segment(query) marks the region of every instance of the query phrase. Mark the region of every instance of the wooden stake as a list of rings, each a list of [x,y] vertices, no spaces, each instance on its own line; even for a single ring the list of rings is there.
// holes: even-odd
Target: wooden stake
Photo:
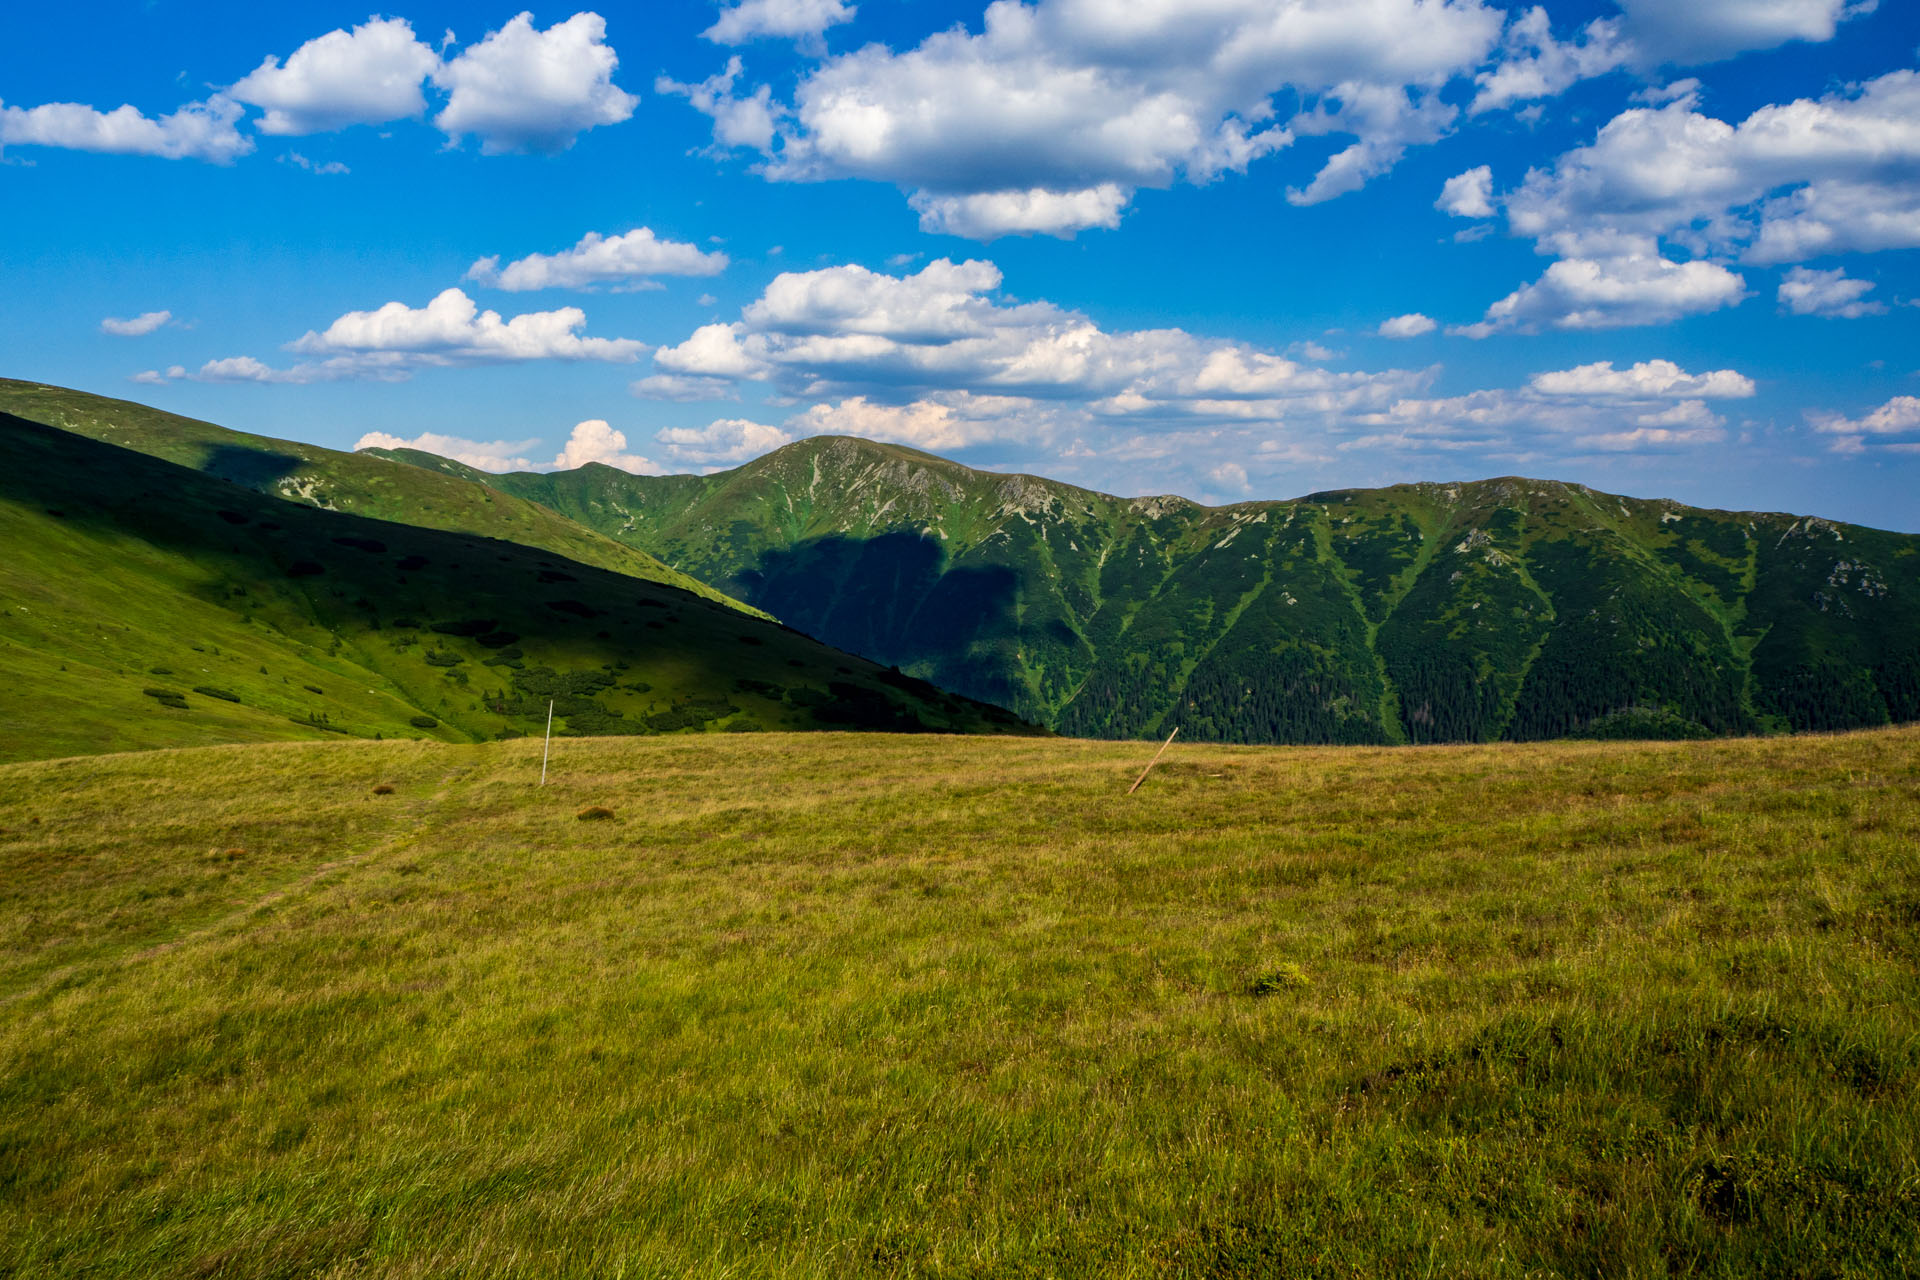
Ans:
[[[546,741],[543,753],[542,773],[540,785],[544,787],[547,775],[548,758],[550,754],[551,738],[551,730],[554,708],[554,702],[550,699],[549,715],[546,732]]]
[[[1153,768],[1169,746],[1178,732],[1178,727],[1176,726],[1158,752],[1126,794],[1130,795],[1137,791]]]

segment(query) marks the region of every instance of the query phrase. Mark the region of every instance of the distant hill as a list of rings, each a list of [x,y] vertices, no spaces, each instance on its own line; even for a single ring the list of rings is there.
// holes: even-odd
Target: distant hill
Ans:
[[[366,453],[351,453],[240,432],[130,402],[37,383],[0,378],[0,412],[164,459],[270,496],[318,507],[457,533],[471,533],[553,551],[572,560],[738,604],[702,582],[668,568],[651,555],[559,517],[551,509],[479,484],[397,465]]]
[[[293,502],[87,436],[0,413],[0,724],[0,761],[160,746],[350,735],[427,737],[459,742],[541,731],[553,701],[560,734],[641,734],[713,729],[865,728],[895,730],[1032,731],[1010,716],[836,650],[715,598],[475,533],[419,528]],[[594,538],[612,550],[602,559],[643,563],[635,553]],[[359,471],[407,469],[360,458]]]
[[[729,592],[826,641],[1077,735],[1121,737],[1167,733],[1239,742],[1426,742],[1591,736],[1673,737],[1858,727],[1920,719],[1920,538],[1794,515],[1719,512],[1600,493],[1575,484],[1517,478],[1320,493],[1298,500],[1206,508],[1176,497],[1122,499],[1031,476],[986,473],[904,447],[822,436],[715,475],[643,477],[596,465],[569,472],[491,476],[405,451],[388,455],[534,500]]]

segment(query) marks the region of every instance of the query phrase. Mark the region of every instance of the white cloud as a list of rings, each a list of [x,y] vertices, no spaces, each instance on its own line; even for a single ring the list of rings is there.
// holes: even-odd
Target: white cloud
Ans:
[[[1132,192],[1110,182],[1078,191],[1053,191],[1040,188],[955,195],[936,195],[923,191],[915,193],[908,202],[920,215],[921,230],[985,241],[1007,235],[1043,234],[1068,239],[1081,230],[1117,227]]]
[[[1391,318],[1381,323],[1377,331],[1379,336],[1396,339],[1404,339],[1416,337],[1432,332],[1437,326],[1435,321],[1421,313],[1410,313]]]
[[[363,434],[353,446],[356,451],[376,448],[393,450],[408,449],[429,453],[489,472],[502,473],[538,469],[525,455],[541,442],[537,438],[514,442],[504,441],[481,442],[435,433],[423,433],[411,439],[376,431]]]
[[[573,248],[554,255],[532,254],[500,268],[498,255],[480,259],[468,270],[467,278],[484,285],[514,292],[553,288],[584,288],[603,283],[643,288],[652,276],[717,276],[728,264],[728,257],[722,252],[704,252],[692,244],[663,240],[644,227],[609,238],[589,231]]]
[[[1770,48],[1795,40],[1822,42],[1833,39],[1839,22],[1874,11],[1878,0],[1618,0],[1631,36],[1645,62],[1688,65],[1716,61],[1744,52]]]
[[[1503,459],[1664,453],[1725,441],[1727,425],[1708,405],[1755,395],[1753,381],[1732,369],[1691,372],[1670,360],[1650,359],[1621,369],[1608,362],[1544,373],[1521,387],[1434,398],[1426,393],[1438,370],[1334,371],[1240,342],[1172,329],[1113,331],[1053,302],[1006,300],[1000,272],[991,262],[942,260],[897,276],[851,265],[784,274],[730,324],[710,324],[654,354],[655,375],[635,385],[636,394],[661,394],[681,382],[705,396],[727,387],[759,386],[794,409],[775,429],[782,438],[827,433],[895,441],[934,451],[1050,452],[1049,468],[1070,475],[1089,466],[1182,471],[1198,489],[1217,494],[1241,493],[1228,466],[1314,465],[1355,450],[1408,455],[1466,455]],[[731,464],[784,441],[730,417],[705,428],[674,428],[657,436],[671,459],[694,464]]]
[[[1588,364],[1566,370],[1540,373],[1531,378],[1529,388],[1544,395],[1592,398],[1664,399],[1747,398],[1756,394],[1754,381],[1730,368],[1692,375],[1670,360],[1656,359],[1637,363],[1625,370],[1616,370],[1611,361]]]
[[[669,456],[677,462],[696,465],[737,464],[792,442],[797,437],[781,428],[743,419],[719,419],[702,428],[668,428],[656,432],[655,439],[664,445]]]
[[[370,365],[359,367],[347,361],[304,362],[288,369],[276,369],[251,356],[236,356],[209,360],[194,372],[168,370],[168,377],[211,383],[249,383],[298,385],[363,377],[393,380],[406,376],[394,363],[380,369]]]
[[[1893,397],[1881,406],[1854,420],[1832,413],[1808,415],[1816,431],[1837,436],[1834,447],[1838,453],[1860,453],[1871,447],[1882,447],[1904,452],[1920,451],[1920,397],[1904,395]]]
[[[631,393],[638,398],[667,401],[692,402],[737,399],[738,395],[733,382],[725,378],[690,375],[655,374],[629,384]]]
[[[1864,295],[1877,286],[1871,281],[1849,278],[1843,269],[1819,270],[1797,267],[1789,271],[1779,287],[1777,296],[1781,306],[1793,314],[1840,318],[1858,318],[1868,315],[1885,313],[1888,309],[1884,303],[1864,301]]]
[[[30,108],[0,105],[0,147],[33,145],[112,154],[146,155],[170,159],[195,159],[225,165],[253,151],[254,143],[234,127],[244,111],[240,104],[225,95],[216,94],[203,102],[191,103],[168,115],[150,119],[129,104],[104,113],[77,103],[53,103]]]
[[[685,97],[694,108],[712,119],[715,143],[719,148],[748,147],[767,154],[772,152],[779,110],[772,101],[770,87],[761,84],[747,97],[736,96],[732,88],[744,69],[742,60],[734,55],[722,72],[703,81],[687,84],[662,76],[656,80],[655,91],[663,95]]]
[[[1021,421],[1005,401],[992,398],[981,399],[962,393],[948,393],[901,405],[875,403],[860,395],[831,404],[816,404],[787,423],[800,435],[844,435],[905,444],[931,451],[959,450],[995,442],[1036,440],[1044,435],[1044,425],[1036,421]]]
[[[1221,489],[1235,494],[1244,494],[1250,491],[1250,480],[1245,466],[1238,462],[1228,461],[1212,468],[1207,473],[1208,478]]]
[[[1738,304],[1747,296],[1742,276],[1705,260],[1679,263],[1655,256],[1629,253],[1614,257],[1565,259],[1552,264],[1538,281],[1528,284],[1490,306],[1483,321],[1449,331],[1477,338],[1502,330],[1534,331],[1543,326],[1567,330],[1590,330],[1664,323]]]
[[[1900,71],[1819,99],[1761,107],[1736,126],[1701,114],[1691,93],[1661,108],[1635,108],[1617,116],[1600,130],[1593,144],[1562,155],[1550,169],[1536,170],[1506,200],[1511,229],[1564,256],[1613,251],[1623,241],[1668,237],[1694,248],[1742,251],[1754,262],[1790,261],[1813,253],[1920,246],[1920,187],[1911,176],[1920,160],[1920,72]]]
[[[1762,107],[1735,125],[1700,113],[1695,84],[1675,85],[1665,106],[1628,109],[1600,128],[1593,143],[1565,154],[1549,167],[1532,170],[1518,189],[1503,196],[1509,230],[1534,240],[1541,252],[1560,257],[1540,280],[1493,304],[1482,323],[1457,330],[1478,336],[1504,328],[1592,328],[1663,322],[1736,304],[1746,296],[1743,281],[1723,263],[1739,260],[1759,264],[1793,261],[1820,254],[1920,246],[1920,72],[1899,71],[1821,97]],[[1676,261],[1675,250],[1695,260]]]
[[[646,345],[635,340],[584,338],[575,332],[585,324],[584,312],[572,307],[523,314],[506,321],[493,310],[482,311],[460,288],[450,288],[437,295],[425,308],[415,309],[396,301],[371,311],[350,312],[335,320],[324,332],[309,332],[287,348],[301,354],[328,355],[343,353],[404,355],[419,362],[436,364],[481,363],[544,359],[627,362],[646,352]]]
[[[1177,329],[1107,332],[1083,315],[1045,302],[1011,303],[995,298],[1002,276],[991,262],[938,260],[914,274],[890,275],[851,265],[780,275],[735,323],[703,325],[683,342],[654,353],[655,375],[633,385],[637,396],[710,399],[726,388],[755,382],[806,408],[783,425],[790,434],[845,433],[895,440],[930,449],[969,448],[992,442],[1052,440],[1124,426],[1136,432],[1162,432],[1180,423],[1271,424],[1326,420],[1339,413],[1383,405],[1424,385],[1424,372],[1332,372],[1238,342],[1200,338]]]
[[[1450,178],[1445,183],[1435,207],[1453,216],[1471,218],[1486,218],[1494,216],[1496,211],[1492,203],[1492,175],[1490,165],[1481,165]]]
[[[1546,9],[1536,6],[1514,18],[1507,30],[1504,42],[1505,56],[1497,65],[1475,77],[1480,89],[1468,110],[1475,115],[1521,102],[1557,96],[1572,85],[1627,65],[1635,56],[1631,42],[1623,38],[1621,19],[1596,19],[1587,24],[1576,41],[1561,42],[1554,39]]]
[[[1635,400],[1609,395],[1595,397],[1545,396],[1530,388],[1519,391],[1488,389],[1448,398],[1402,398],[1383,411],[1358,415],[1344,424],[1353,434],[1338,444],[1340,450],[1475,454],[1508,457],[1562,456],[1566,453],[1605,454],[1668,452],[1724,442],[1724,421],[1698,399],[1681,401]]]
[[[604,43],[605,21],[596,13],[582,12],[541,32],[534,27],[529,13],[522,13],[433,72],[433,81],[451,94],[434,123],[451,138],[477,134],[487,154],[517,151],[555,153],[570,147],[580,133],[597,126],[621,123],[631,116],[638,99],[613,85],[611,77],[618,64],[614,50]]]
[[[795,90],[781,146],[765,170],[772,179],[808,181],[858,176],[906,189],[928,229],[984,239],[1003,234],[1070,234],[1075,230],[1113,225],[1137,188],[1206,182],[1289,146],[1298,134],[1345,134],[1356,139],[1290,198],[1309,204],[1353,189],[1393,165],[1406,148],[1441,136],[1458,113],[1438,96],[1443,86],[1480,66],[1502,31],[1503,13],[1480,0],[1211,0],[1204,4],[1140,3],[1117,6],[1102,0],[995,0],[977,33],[955,26],[901,53],[876,44],[828,60],[804,75]],[[1289,122],[1275,119],[1279,102],[1301,106]]]
[[[638,474],[660,474],[663,469],[647,458],[627,453],[627,437],[603,420],[585,420],[574,426],[560,452],[548,463],[534,462],[529,455],[542,443],[539,439],[485,442],[429,432],[408,439],[377,431],[364,433],[356,442],[353,449],[412,449],[440,456],[492,473],[570,470],[595,462]]]
[[[766,37],[801,41],[817,46],[818,38],[829,27],[853,20],[857,10],[843,0],[741,0],[732,7],[723,9],[714,25],[702,33],[704,38],[717,43],[735,45]]]
[[[300,152],[292,151],[280,157],[283,162],[290,163],[299,168],[318,175],[329,176],[344,175],[350,173],[349,166],[337,161],[315,162]]]
[[[424,115],[426,107],[421,85],[441,64],[438,56],[417,38],[406,19],[372,19],[351,31],[336,30],[302,44],[282,65],[271,55],[227,92],[234,98],[265,110],[257,126],[264,134],[302,135],[339,130],[358,124],[376,124]]]
[[[152,333],[171,322],[172,316],[170,310],[159,310],[124,319],[108,317],[100,322],[100,331],[106,334],[125,337],[144,336]]]
[[[577,331],[587,322],[583,311],[571,307],[504,318],[496,311],[482,310],[462,291],[456,288],[443,291],[421,309],[396,301],[370,311],[348,312],[322,331],[310,331],[284,349],[310,357],[282,370],[247,355],[209,361],[196,372],[176,371],[168,375],[200,381],[296,384],[350,380],[404,381],[420,368],[470,366],[546,359],[570,361],[632,362],[648,351],[646,344],[633,340],[582,337]]]
[[[553,463],[551,469],[569,470],[596,463],[637,474],[660,474],[663,469],[648,458],[627,453],[627,436],[603,420],[586,420],[574,426],[564,447]]]

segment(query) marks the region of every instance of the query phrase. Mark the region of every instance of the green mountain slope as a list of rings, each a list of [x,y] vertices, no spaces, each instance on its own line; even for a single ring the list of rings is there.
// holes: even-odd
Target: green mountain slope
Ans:
[[[1018,731],[1026,728],[998,709],[962,700],[709,598],[508,542],[387,522],[280,500],[169,462],[5,414],[0,421],[0,761],[132,748],[347,735],[427,736],[455,742],[541,731],[552,700],[562,734],[640,734],[708,729],[857,728]]]
[[[36,383],[0,378],[0,412],[164,459],[290,502],[425,527],[501,539],[552,551],[578,562],[677,587],[727,603],[738,604],[702,582],[668,568],[652,555],[561,518],[551,509],[441,471],[399,466],[368,453],[350,453],[235,431],[134,403]]]
[[[1028,476],[983,473],[908,448],[818,437],[713,476],[638,477],[600,466],[556,474],[477,477],[652,553],[820,638],[1075,734],[1118,737],[1183,732],[1226,741],[1417,742],[1597,736],[1679,736],[1856,727],[1920,718],[1920,538],[1783,515],[1715,512],[1525,478],[1337,492],[1213,509],[1175,498],[1122,499]],[[434,467],[423,454],[395,458]]]

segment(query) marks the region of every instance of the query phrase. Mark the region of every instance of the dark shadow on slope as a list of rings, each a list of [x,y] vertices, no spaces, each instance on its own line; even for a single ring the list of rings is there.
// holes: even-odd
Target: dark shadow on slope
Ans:
[[[834,534],[763,552],[755,567],[741,572],[727,585],[742,598],[823,642],[881,663],[915,668],[945,687],[974,698],[1003,703],[1015,693],[1011,664],[1017,642],[1019,581],[1013,570],[1004,566],[955,566],[938,538],[895,531],[864,539]]]
[[[669,710],[724,703],[723,691],[744,683],[765,689],[771,699],[827,685],[826,715],[811,715],[816,724],[894,729],[943,729],[978,722],[1021,727],[997,708],[977,707],[907,682],[688,591],[564,560],[537,548],[308,507],[254,492],[146,454],[0,413],[0,501],[40,512],[80,534],[126,537],[187,557],[197,571],[177,586],[301,644],[324,648],[343,635],[359,643],[374,632],[405,633],[434,670],[464,666],[457,694],[433,682],[430,694],[483,705],[515,702],[528,681],[548,678],[596,684],[550,689],[581,701],[569,716],[574,732],[635,732],[634,721],[591,701],[612,672],[671,658],[687,675],[680,685],[650,691]],[[537,670],[539,656],[576,670]]]
[[[200,472],[252,489],[266,492],[278,481],[293,473],[304,464],[300,457],[267,450],[220,443],[209,448],[199,466]]]

